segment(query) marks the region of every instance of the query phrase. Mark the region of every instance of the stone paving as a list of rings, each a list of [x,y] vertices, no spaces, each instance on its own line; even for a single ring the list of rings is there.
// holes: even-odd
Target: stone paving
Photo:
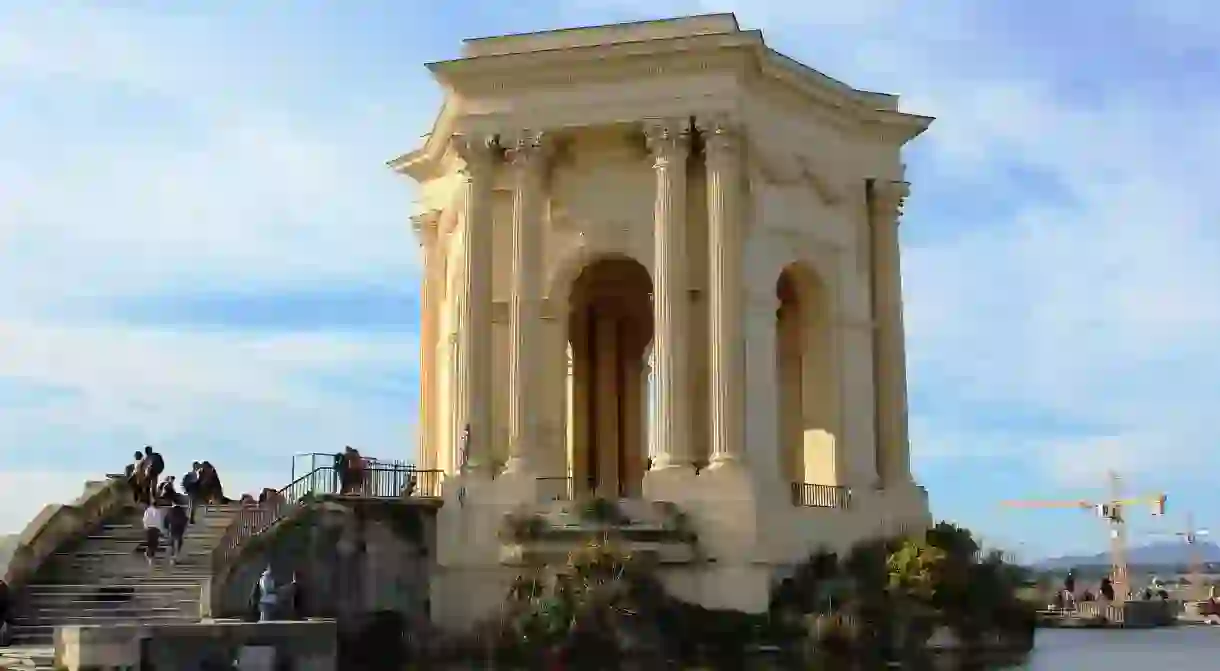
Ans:
[[[15,646],[0,648],[0,669],[11,670],[24,670],[51,669],[54,656],[53,648],[48,646]]]

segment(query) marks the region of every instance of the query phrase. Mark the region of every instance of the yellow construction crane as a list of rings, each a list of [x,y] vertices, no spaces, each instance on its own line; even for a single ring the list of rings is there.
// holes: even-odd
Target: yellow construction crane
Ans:
[[[1207,599],[1209,592],[1203,581],[1203,560],[1202,551],[1199,545],[1200,539],[1210,535],[1210,530],[1197,528],[1194,523],[1193,514],[1188,514],[1186,518],[1186,525],[1185,530],[1165,533],[1165,532],[1150,534],[1156,536],[1174,536],[1182,539],[1189,547],[1189,579],[1191,583],[1191,590],[1195,600],[1202,601]]]
[[[1108,472],[1109,495],[1105,500],[1098,502],[1083,500],[1070,501],[1064,500],[1016,500],[1003,502],[1004,506],[1022,508],[1076,508],[1095,512],[1109,527],[1111,560],[1112,566],[1111,581],[1116,599],[1126,600],[1130,590],[1127,567],[1125,509],[1129,506],[1150,504],[1152,516],[1163,516],[1167,497],[1164,493],[1160,494],[1123,498],[1121,488],[1121,480],[1114,470]]]

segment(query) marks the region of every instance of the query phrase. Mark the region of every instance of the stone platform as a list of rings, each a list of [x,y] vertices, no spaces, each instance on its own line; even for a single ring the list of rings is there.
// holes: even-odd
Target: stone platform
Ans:
[[[70,671],[149,668],[179,671],[201,671],[241,659],[241,669],[273,669],[277,660],[288,659],[292,668],[304,671],[332,671],[336,668],[337,630],[334,620],[253,623],[221,621],[190,624],[117,625],[103,626],[92,625],[59,627],[55,632],[54,666]]]

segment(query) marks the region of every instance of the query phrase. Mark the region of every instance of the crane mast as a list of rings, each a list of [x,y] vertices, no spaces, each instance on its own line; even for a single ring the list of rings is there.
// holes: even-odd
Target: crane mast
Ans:
[[[1128,505],[1146,503],[1151,504],[1153,516],[1163,515],[1167,496],[1163,494],[1127,498],[1123,495],[1121,478],[1113,469],[1107,471],[1107,493],[1104,501],[1098,503],[1085,500],[1069,501],[1033,501],[1029,500],[1007,501],[1003,504],[1012,507],[1057,508],[1076,508],[1094,511],[1106,523],[1109,536],[1109,552],[1111,560],[1111,583],[1116,599],[1126,599],[1130,592],[1127,555],[1127,534],[1125,510]]]

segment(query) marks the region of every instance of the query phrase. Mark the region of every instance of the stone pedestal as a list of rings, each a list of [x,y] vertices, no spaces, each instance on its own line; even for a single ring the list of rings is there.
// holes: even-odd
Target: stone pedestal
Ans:
[[[662,468],[654,468],[645,473],[643,480],[643,497],[648,500],[670,502],[681,505],[700,499],[701,493],[697,485],[697,478],[693,466],[685,466],[677,464]]]
[[[529,471],[516,471],[503,474],[493,479],[481,471],[456,475],[446,481],[444,505],[438,513],[437,554],[430,590],[432,622],[442,629],[463,630],[496,614],[503,603],[515,573],[500,564],[501,540],[499,536],[505,515],[537,500],[537,478]]]

